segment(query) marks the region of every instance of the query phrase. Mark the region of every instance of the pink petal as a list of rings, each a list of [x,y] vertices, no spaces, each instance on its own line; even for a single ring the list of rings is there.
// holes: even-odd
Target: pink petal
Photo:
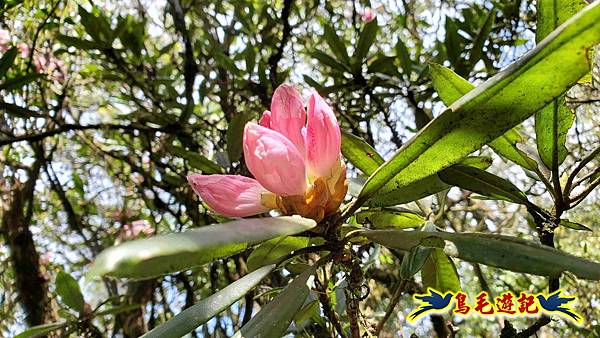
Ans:
[[[29,51],[29,46],[25,43],[19,43],[17,46],[17,47],[19,50],[22,58],[27,58],[29,55],[30,49]]]
[[[271,112],[269,111],[264,111],[259,121],[259,125],[260,125],[266,128],[271,128]]]
[[[361,20],[366,23],[368,23],[374,20],[375,16],[375,15],[374,11],[370,8],[365,8],[365,9],[361,16]]]
[[[304,104],[302,98],[297,90],[292,85],[286,84],[281,84],[275,91],[272,98],[271,107],[271,111],[270,128],[281,133],[291,141],[298,149],[303,156],[305,152],[304,138],[303,140],[300,129],[306,124],[306,112],[304,108]]]
[[[261,194],[266,191],[256,180],[239,175],[208,175],[194,174],[187,177],[188,181],[193,189],[210,208],[219,214],[230,217],[245,217],[266,212],[270,210],[261,204]]]
[[[306,171],[304,162],[304,158],[293,143],[280,133],[251,122],[246,124],[244,132],[243,148],[245,161],[250,171],[259,182],[268,190],[276,194],[286,196],[303,195],[306,188]]]
[[[317,177],[330,177],[339,166],[341,146],[341,135],[339,125],[331,107],[320,97],[318,93],[314,92],[309,99],[308,108],[308,120],[306,136],[307,160],[311,174]]]

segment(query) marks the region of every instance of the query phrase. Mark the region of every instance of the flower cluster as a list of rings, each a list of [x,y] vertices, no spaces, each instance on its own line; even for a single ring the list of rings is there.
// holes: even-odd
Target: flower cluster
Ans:
[[[339,125],[331,107],[314,91],[309,98],[306,110],[301,96],[293,86],[284,83],[276,89],[273,95],[270,111],[265,111],[258,123],[250,122],[246,124],[243,137],[243,151],[246,164],[255,179],[237,175],[208,175],[194,174],[189,176],[188,180],[194,190],[211,209],[220,214],[231,217],[244,217],[263,213],[274,209],[285,215],[299,215],[319,221],[337,211],[347,193],[346,169],[340,155],[341,137]]]
[[[47,74],[53,80],[61,82],[64,81],[66,72],[65,65],[63,61],[50,55],[41,55],[38,53],[34,53],[33,64],[37,73],[42,74]],[[0,52],[4,53],[12,47],[12,39],[9,31],[0,28]],[[29,58],[31,51],[29,45],[23,42],[19,42],[16,46],[20,53],[20,57],[24,59]]]

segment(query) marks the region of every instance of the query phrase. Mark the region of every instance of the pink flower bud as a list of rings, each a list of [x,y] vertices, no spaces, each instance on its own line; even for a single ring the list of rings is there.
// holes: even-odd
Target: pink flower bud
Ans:
[[[52,252],[47,252],[40,255],[39,260],[39,264],[43,266],[49,266],[53,259],[53,257],[54,257]]]
[[[232,217],[244,217],[267,212],[269,209],[261,204],[261,195],[265,190],[258,181],[250,178],[238,175],[208,175],[194,174],[187,177],[188,181],[193,189],[210,208],[216,212],[225,216]]]
[[[44,56],[40,56],[36,58],[34,58],[34,65],[37,73],[43,73],[45,72],[48,65],[48,59]]]
[[[19,50],[22,58],[26,58],[29,56],[30,50],[29,45],[25,43],[22,42],[17,45],[17,47]]]
[[[307,185],[304,158],[293,143],[280,133],[270,129],[261,126],[255,123],[250,122],[246,124],[244,132],[243,148],[245,161],[250,171],[262,186],[273,193],[285,196],[303,195]],[[297,132],[301,135],[301,125]],[[275,114],[273,111],[273,118]]]
[[[374,20],[375,18],[375,14],[373,10],[371,8],[367,7],[363,12],[361,16],[361,20],[366,23],[368,23]]]
[[[286,84],[281,84],[275,91],[272,98],[270,120],[270,128],[280,133],[292,142],[298,149],[300,153],[304,156],[305,151],[304,140],[302,136],[302,129],[306,122],[306,112],[304,108],[304,104],[302,98],[296,89],[292,85]]]
[[[341,135],[339,125],[331,107],[320,97],[318,93],[314,92],[309,99],[308,108],[308,119],[306,139],[307,155],[308,164],[311,175],[318,177],[330,177],[336,172],[340,165]]]
[[[1,29],[0,30],[0,51],[4,52],[5,51],[9,49],[11,43],[11,39],[10,34],[7,30]]]

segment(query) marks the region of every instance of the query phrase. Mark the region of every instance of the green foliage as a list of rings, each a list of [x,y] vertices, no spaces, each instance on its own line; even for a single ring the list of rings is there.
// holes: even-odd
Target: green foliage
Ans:
[[[545,40],[520,60],[455,103],[445,112],[439,116],[414,138],[400,149],[398,153],[372,174],[362,190],[359,201],[365,201],[381,189],[386,190],[406,186],[449,166],[509,130],[539,109],[549,100],[559,95],[588,71],[588,67],[585,52],[598,41],[600,26],[597,19],[600,12],[600,6],[592,5],[577,15],[575,19],[568,22],[550,39]],[[530,95],[530,86],[538,88],[536,95]],[[557,80],[556,73],[564,74]]]
[[[447,184],[458,186],[464,189],[478,193],[482,195],[497,199],[501,199],[520,204],[528,204],[529,202],[525,194],[510,182],[495,175],[473,167],[457,165],[449,168],[439,173],[438,176]]]
[[[313,266],[308,268],[288,285],[270,302],[265,306],[244,326],[232,337],[281,337],[285,332],[296,314],[301,308],[310,291],[309,286],[310,281],[313,277],[316,267]]]
[[[83,313],[84,309],[85,302],[77,281],[72,276],[67,273],[61,271],[57,274],[56,281],[56,290],[57,294],[61,297],[61,301],[70,308],[74,310],[79,313]]]
[[[15,338],[29,338],[42,337],[53,331],[66,327],[68,324],[68,322],[58,322],[56,323],[52,323],[44,324],[32,327],[26,330],[15,336]]]
[[[102,276],[107,275],[117,277],[138,278],[149,278],[207,263],[243,250],[247,245],[271,239],[279,236],[292,235],[311,229],[316,225],[314,221],[297,216],[257,219],[243,219],[229,222],[225,225],[214,225],[179,233],[175,233],[127,242],[103,251],[95,260],[87,274],[94,276]]]
[[[247,266],[249,271],[255,270],[262,266],[276,262],[279,259],[294,251],[308,246],[309,242],[309,237],[295,237],[287,236],[272,239],[262,243],[256,247],[247,260]]]
[[[376,228],[413,228],[425,223],[425,218],[412,212],[408,212],[389,209],[378,210],[368,209],[367,211],[363,211],[356,214],[356,222],[363,224],[369,224]]]
[[[592,318],[597,313],[589,296],[597,293],[597,286],[582,279],[600,280],[593,236],[584,236],[596,223],[598,160],[595,105],[598,73],[590,72],[589,61],[600,61],[589,49],[600,41],[600,5],[578,0],[497,2],[468,3],[458,7],[446,2],[392,4],[387,2],[371,9],[377,18],[369,23],[360,19],[366,4],[338,1],[308,3],[207,0],[190,5],[176,0],[163,7],[134,2],[100,7],[92,3],[11,1],[1,6],[10,38],[0,49],[0,111],[0,187],[0,220],[7,249],[0,257],[1,336],[31,326],[17,337],[39,337],[58,330],[61,335],[175,337],[184,335],[253,337],[390,335],[406,329],[399,313],[414,308],[409,289],[520,291],[543,292],[558,285],[576,296]],[[339,211],[319,222],[290,216],[230,220],[200,205],[184,178],[191,173],[249,175],[242,152],[243,126],[269,108],[273,90],[283,82],[291,82],[305,94],[311,86],[333,107],[342,129],[342,151],[351,191]],[[506,335],[505,328],[473,316],[460,323],[462,336]],[[591,335],[591,323],[580,329],[551,322],[548,330],[558,336]],[[76,280],[64,271],[88,272],[85,298]],[[425,335],[441,335],[436,317],[431,324],[418,325]],[[513,164],[493,162],[485,145]],[[32,270],[41,277],[39,285],[24,284]],[[149,220],[149,228],[135,230],[135,220]],[[527,322],[509,318],[520,331]],[[577,140],[567,133],[577,123]],[[535,29],[537,48],[528,38]],[[535,127],[524,121],[535,114]],[[457,324],[452,314],[443,320]],[[498,199],[523,205],[517,208]],[[515,59],[504,71],[497,69]],[[480,194],[471,195],[452,186]]]
[[[259,284],[267,275],[273,271],[276,265],[270,264],[258,269],[237,280],[218,292],[206,298],[189,308],[184,310],[167,322],[155,328],[143,336],[144,338],[180,337],[192,331],[223,311]]]
[[[431,63],[430,66],[430,72],[432,76],[432,84],[442,101],[449,106],[470,91],[476,87],[451,70],[440,65]],[[497,153],[505,158],[510,160],[524,168],[533,171],[537,171],[537,162],[531,158],[523,151],[518,148],[517,144],[522,142],[522,137],[516,129],[511,129],[503,135],[492,141],[488,145]]]
[[[557,168],[564,160],[567,154],[567,150],[565,146],[567,132],[572,126],[574,119],[574,115],[565,104],[564,95],[552,101],[542,109],[535,115],[536,137],[538,152],[543,163],[549,168]],[[575,1],[538,1],[537,8],[539,13],[538,22],[538,28],[536,31],[536,41],[540,42],[561,24],[584,8],[586,4],[584,1],[577,0]]]
[[[356,72],[356,67],[362,65],[371,47],[375,41],[379,27],[378,28],[377,20],[373,20],[365,25],[361,33],[355,50],[353,56],[355,67]]]
[[[451,291],[456,292],[462,290],[457,270],[455,265],[451,258],[446,255],[443,249],[433,248],[425,261],[421,271],[424,287],[430,287],[443,292]]]
[[[445,254],[471,262],[479,263],[518,272],[555,277],[566,271],[570,272],[581,278],[587,279],[600,280],[600,264],[564,253],[558,250],[532,242],[509,236],[478,233],[416,232],[418,231],[409,232],[401,230],[370,230],[361,234],[377,243],[390,247],[407,251],[418,245],[444,249]]]
[[[345,158],[356,167],[361,170],[364,174],[369,175],[377,169],[384,161],[382,157],[377,152],[377,151],[362,139],[356,136],[346,132],[342,132],[342,146],[341,151]]]

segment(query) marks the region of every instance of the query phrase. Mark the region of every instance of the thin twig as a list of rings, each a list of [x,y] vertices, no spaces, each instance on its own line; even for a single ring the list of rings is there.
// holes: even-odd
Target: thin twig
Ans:
[[[375,334],[378,338],[386,322],[394,311],[394,309],[399,301],[407,282],[407,280],[403,279],[399,281],[391,298],[387,308],[384,316],[378,324],[375,330],[374,336]]]

